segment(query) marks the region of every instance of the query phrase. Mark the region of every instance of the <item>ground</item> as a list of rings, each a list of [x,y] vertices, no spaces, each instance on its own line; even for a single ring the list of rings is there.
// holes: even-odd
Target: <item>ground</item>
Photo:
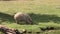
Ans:
[[[20,31],[25,28],[26,29],[29,31],[31,30],[36,32],[37,31],[41,31],[39,27],[48,27],[46,26],[51,27],[52,26],[57,29],[60,29],[60,0],[22,0],[18,1],[0,1],[0,24],[3,24],[7,26],[8,27],[12,28],[16,28]],[[13,17],[16,12],[22,12],[26,13],[30,15],[34,23],[33,24],[33,25],[26,24],[24,23],[23,25],[17,24],[16,23],[13,18]],[[48,31],[48,34],[57,34],[58,33],[59,34],[60,32],[59,30],[54,30],[54,32],[49,33]],[[44,31],[43,34],[45,34]]]

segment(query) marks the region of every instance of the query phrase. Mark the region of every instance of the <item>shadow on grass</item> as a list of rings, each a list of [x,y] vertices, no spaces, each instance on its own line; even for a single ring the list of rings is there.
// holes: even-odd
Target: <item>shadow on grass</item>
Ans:
[[[13,23],[14,21],[13,16],[5,13],[0,12],[0,23],[6,21]]]
[[[60,21],[60,17],[59,17],[55,15],[50,15],[44,14],[40,14],[28,13],[31,17],[34,23],[32,24],[38,24],[40,22],[44,23],[52,21],[56,23],[59,23]],[[5,22],[3,21],[7,21],[11,23],[14,23],[15,21],[13,17],[13,15],[5,14],[7,13],[1,13],[0,11],[0,23]]]
[[[31,13],[29,14],[36,25],[37,24],[40,22],[44,23],[52,21],[56,23],[59,23],[60,21],[60,17],[56,16],[58,15],[54,15],[42,14],[37,14]]]

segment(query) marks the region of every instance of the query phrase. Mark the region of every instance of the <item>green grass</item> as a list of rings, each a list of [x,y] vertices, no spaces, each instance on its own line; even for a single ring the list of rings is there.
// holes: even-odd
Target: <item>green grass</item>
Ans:
[[[5,1],[0,1],[0,20],[1,18],[0,23],[6,25],[8,26],[6,27],[16,28],[20,30],[18,31],[20,31],[25,28],[26,29],[29,31],[31,30],[36,31],[40,31],[39,28],[40,27],[47,27],[47,26],[51,27],[52,26],[58,29],[59,27],[60,29],[60,8],[59,10],[60,6],[60,1],[59,3],[60,0],[36,0],[26,1],[28,0],[23,1],[19,0],[21,1],[7,1],[9,2]],[[29,14],[33,20],[34,24],[33,22],[33,25],[30,25],[26,24],[22,25],[16,24],[16,23],[13,18],[13,15],[17,12],[23,12]],[[58,34],[60,33],[57,32],[60,32],[60,31],[56,31],[57,33],[56,34],[59,33]],[[52,34],[53,33],[54,34],[55,34],[53,31],[52,33],[49,33]]]

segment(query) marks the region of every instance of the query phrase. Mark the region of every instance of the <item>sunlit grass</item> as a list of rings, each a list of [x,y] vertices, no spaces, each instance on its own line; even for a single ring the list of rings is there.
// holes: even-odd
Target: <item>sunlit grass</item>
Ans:
[[[29,32],[31,30],[36,31],[40,31],[39,28],[40,27],[45,27],[50,26],[48,27],[52,26],[56,28],[60,28],[60,8],[59,10],[60,6],[60,1],[59,3],[60,0],[36,0],[26,1],[28,0],[23,1],[19,0],[21,1],[7,1],[9,2],[5,1],[0,1],[0,12],[2,12],[6,14],[14,16],[13,15],[17,12],[22,12],[30,14],[31,18],[33,19],[34,23],[38,23],[37,24],[31,25],[23,24],[25,25],[16,24],[14,20],[11,19],[13,18],[9,18],[12,16],[8,17],[7,16],[7,15],[4,16],[0,15],[0,19],[1,18],[4,20],[7,20],[3,22],[0,23],[6,25],[8,27],[12,28],[16,28],[20,30],[24,29],[24,28],[28,30]],[[33,14],[32,15],[32,13],[33,13]],[[4,19],[3,19],[3,18],[4,18]]]

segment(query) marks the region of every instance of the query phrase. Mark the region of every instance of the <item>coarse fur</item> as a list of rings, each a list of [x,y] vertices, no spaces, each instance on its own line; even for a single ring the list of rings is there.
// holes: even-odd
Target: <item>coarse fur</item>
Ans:
[[[9,28],[8,27],[4,25],[0,25],[0,31],[4,33],[5,34],[19,34],[21,33],[17,30],[19,29]]]
[[[15,14],[14,17],[15,21],[18,23],[22,22],[20,21],[25,21],[27,23],[32,24],[32,20],[30,16],[27,14],[20,12],[19,12]]]

